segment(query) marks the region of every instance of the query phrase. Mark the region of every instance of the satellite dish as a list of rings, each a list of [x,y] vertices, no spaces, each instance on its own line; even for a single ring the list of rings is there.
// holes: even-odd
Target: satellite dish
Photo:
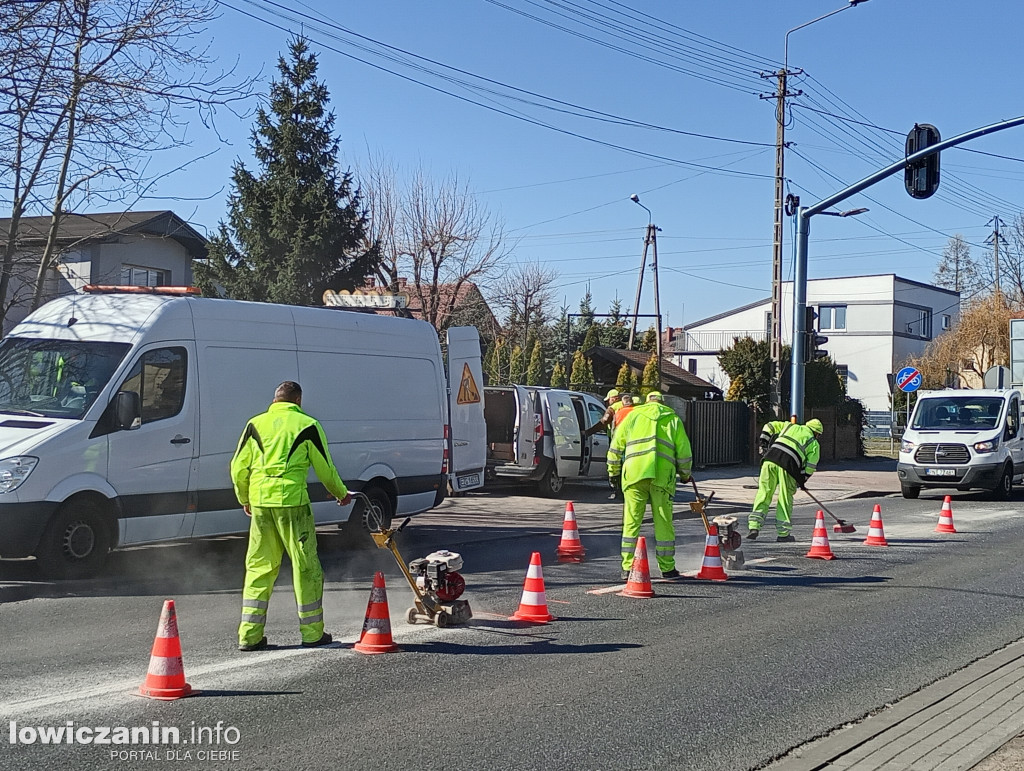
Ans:
[[[1004,366],[993,366],[986,371],[983,377],[983,384],[986,389],[1004,389],[1010,387],[1011,377],[1011,373],[1010,369]]]

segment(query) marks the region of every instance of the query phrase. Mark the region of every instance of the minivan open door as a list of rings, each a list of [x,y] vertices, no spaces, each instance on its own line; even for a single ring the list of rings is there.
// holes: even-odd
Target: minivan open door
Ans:
[[[479,333],[475,327],[452,327],[447,330],[449,402],[449,480],[453,491],[458,492],[479,488],[483,485],[486,460],[486,427],[484,415],[483,382]]]

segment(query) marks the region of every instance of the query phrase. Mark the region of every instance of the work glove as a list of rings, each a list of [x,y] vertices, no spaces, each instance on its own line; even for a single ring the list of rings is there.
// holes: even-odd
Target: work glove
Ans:
[[[609,479],[609,483],[613,490],[617,492],[621,491],[621,476],[611,476]]]

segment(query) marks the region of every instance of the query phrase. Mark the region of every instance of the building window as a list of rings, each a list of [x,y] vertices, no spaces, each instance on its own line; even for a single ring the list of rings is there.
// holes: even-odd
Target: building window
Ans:
[[[170,272],[166,271],[134,266],[126,265],[122,267],[121,278],[121,285],[128,286],[145,286],[149,287],[164,286],[170,284]]]
[[[692,375],[697,373],[697,358],[688,358],[688,370]]]
[[[846,329],[846,306],[833,306],[821,305],[819,308],[819,317],[818,321],[820,330],[829,330],[833,331]]]
[[[950,329],[951,325],[951,316],[948,314],[943,314],[941,317],[941,329],[944,331]]]
[[[932,315],[931,311],[922,311],[920,317],[911,322],[907,323],[907,333],[919,336],[926,339],[931,339],[932,335]]]
[[[837,373],[843,384],[844,389],[846,389],[848,385],[848,365],[843,365],[837,364],[836,369]]]

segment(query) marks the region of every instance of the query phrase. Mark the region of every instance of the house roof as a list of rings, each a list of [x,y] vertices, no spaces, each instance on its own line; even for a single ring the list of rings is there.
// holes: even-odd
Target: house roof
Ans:
[[[620,367],[622,363],[627,362],[634,368],[642,371],[651,355],[646,352],[619,349],[600,346],[595,346],[584,352],[586,356],[592,357],[597,356]],[[675,384],[699,388],[710,391],[722,392],[720,388],[671,362],[662,358],[661,374],[663,382],[670,385]]]
[[[89,243],[106,241],[120,235],[140,235],[174,239],[182,244],[189,252],[192,258],[201,258],[206,256],[207,239],[172,211],[134,211],[84,214],[66,213],[60,218],[57,234],[57,244],[65,248]],[[51,220],[50,216],[22,217],[18,227],[18,244],[23,247],[39,247],[45,244]],[[0,237],[6,239],[10,229],[11,218],[0,218]]]
[[[445,283],[437,285],[439,312],[438,325],[442,328],[447,320],[448,315],[445,309],[452,300],[453,292],[455,295],[452,309],[456,312],[470,305],[478,305],[485,314],[492,329],[496,330],[500,327],[494,314],[479,288],[473,281],[465,280],[461,284]],[[408,311],[414,318],[423,319],[423,311],[414,285],[405,277],[398,277],[397,282],[397,291],[407,293],[409,297]],[[370,277],[360,290],[387,290],[387,283]],[[387,314],[391,311],[378,311]]]

